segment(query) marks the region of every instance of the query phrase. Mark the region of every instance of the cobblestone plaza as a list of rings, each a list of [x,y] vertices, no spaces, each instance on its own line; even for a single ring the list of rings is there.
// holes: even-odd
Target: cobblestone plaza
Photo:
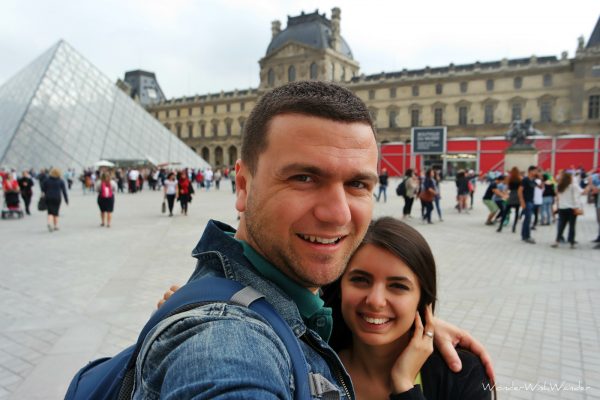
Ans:
[[[69,206],[62,205],[60,231],[49,233],[46,228],[45,215],[37,211],[23,220],[0,220],[0,298],[0,399],[61,399],[73,374],[90,359],[115,353],[134,342],[138,332],[153,310],[158,299],[171,283],[184,283],[196,264],[190,254],[209,218],[215,218],[235,226],[234,197],[226,179],[218,191],[198,191],[187,217],[177,214],[171,219],[160,213],[161,193],[145,191],[134,195],[124,194],[117,195],[112,228],[101,228],[95,194],[82,194],[79,185],[73,187]],[[444,221],[424,226],[417,217],[421,206],[415,205],[410,223],[424,235],[431,245],[438,264],[439,294],[438,315],[466,329],[485,344],[494,359],[500,399],[600,399],[600,250],[594,250],[590,241],[596,237],[598,228],[591,205],[577,221],[578,249],[550,248],[556,232],[556,226],[540,226],[533,233],[537,245],[522,244],[519,233],[501,232],[484,225],[486,212],[480,199],[484,188],[477,188],[475,209],[467,215],[459,215],[453,208],[454,184],[449,182],[442,186]],[[400,215],[403,202],[393,192],[391,183],[387,203],[376,203],[374,215]]]

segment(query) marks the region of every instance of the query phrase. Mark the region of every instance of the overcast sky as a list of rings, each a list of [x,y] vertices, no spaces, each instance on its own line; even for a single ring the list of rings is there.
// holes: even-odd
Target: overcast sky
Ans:
[[[554,55],[558,57],[564,50],[573,58],[579,36],[583,35],[587,41],[600,15],[600,2],[596,0],[579,0],[544,2],[522,0],[488,1],[445,1],[283,0],[87,0],[3,0],[0,15],[0,85],[61,38],[65,40],[114,81],[124,76],[125,71],[139,69],[154,71],[167,98],[256,87],[259,81],[258,60],[263,57],[271,37],[271,20],[280,20],[285,29],[287,16],[317,10],[331,16],[331,7],[341,7],[341,32],[365,74],[456,64],[524,57]]]

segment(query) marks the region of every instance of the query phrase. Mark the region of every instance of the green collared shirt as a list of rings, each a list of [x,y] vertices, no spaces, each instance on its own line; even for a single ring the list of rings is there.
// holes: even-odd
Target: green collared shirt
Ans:
[[[328,307],[324,307],[324,301],[316,294],[298,284],[291,279],[274,266],[254,249],[245,241],[237,239],[243,247],[244,255],[259,272],[262,275],[267,278],[282,289],[295,302],[302,317],[307,326],[317,332],[325,341],[329,340],[332,330],[333,323],[332,314],[332,309]]]

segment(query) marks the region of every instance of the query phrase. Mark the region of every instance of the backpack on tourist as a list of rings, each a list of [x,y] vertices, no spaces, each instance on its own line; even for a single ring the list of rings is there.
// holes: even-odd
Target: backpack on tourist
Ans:
[[[101,184],[100,193],[100,197],[103,198],[109,198],[113,197],[112,187],[111,187],[110,183],[102,182]]]
[[[142,330],[136,343],[113,357],[100,358],[89,363],[73,377],[64,400],[90,400],[131,399],[134,388],[135,362],[149,332],[158,324],[168,319],[169,323],[160,328],[166,329],[185,317],[185,312],[197,307],[215,302],[227,302],[247,307],[258,313],[267,321],[286,347],[292,363],[295,386],[294,398],[299,400],[311,398],[311,389],[306,361],[298,340],[289,326],[260,293],[250,287],[225,278],[209,277],[189,282],[172,295],[152,316]],[[154,341],[162,331],[158,328],[148,340]]]
[[[406,194],[406,180],[409,178],[404,178],[401,182],[397,187],[396,190],[396,194],[399,196],[405,196]]]

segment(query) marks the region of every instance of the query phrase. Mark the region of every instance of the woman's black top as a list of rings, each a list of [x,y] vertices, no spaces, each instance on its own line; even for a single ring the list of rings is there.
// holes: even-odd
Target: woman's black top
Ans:
[[[556,195],[554,184],[550,183],[544,183],[544,186],[543,197],[555,197]]]
[[[456,349],[462,362],[462,370],[457,373],[452,372],[438,352],[434,352],[426,361],[421,370],[422,388],[418,385],[406,392],[390,395],[390,400],[487,400],[492,398],[492,388],[483,366],[478,357],[464,349]]]
[[[59,178],[50,177],[41,184],[41,188],[45,195],[49,199],[61,199],[61,192],[64,197],[66,203],[68,204],[68,197],[65,184],[63,180]]]

